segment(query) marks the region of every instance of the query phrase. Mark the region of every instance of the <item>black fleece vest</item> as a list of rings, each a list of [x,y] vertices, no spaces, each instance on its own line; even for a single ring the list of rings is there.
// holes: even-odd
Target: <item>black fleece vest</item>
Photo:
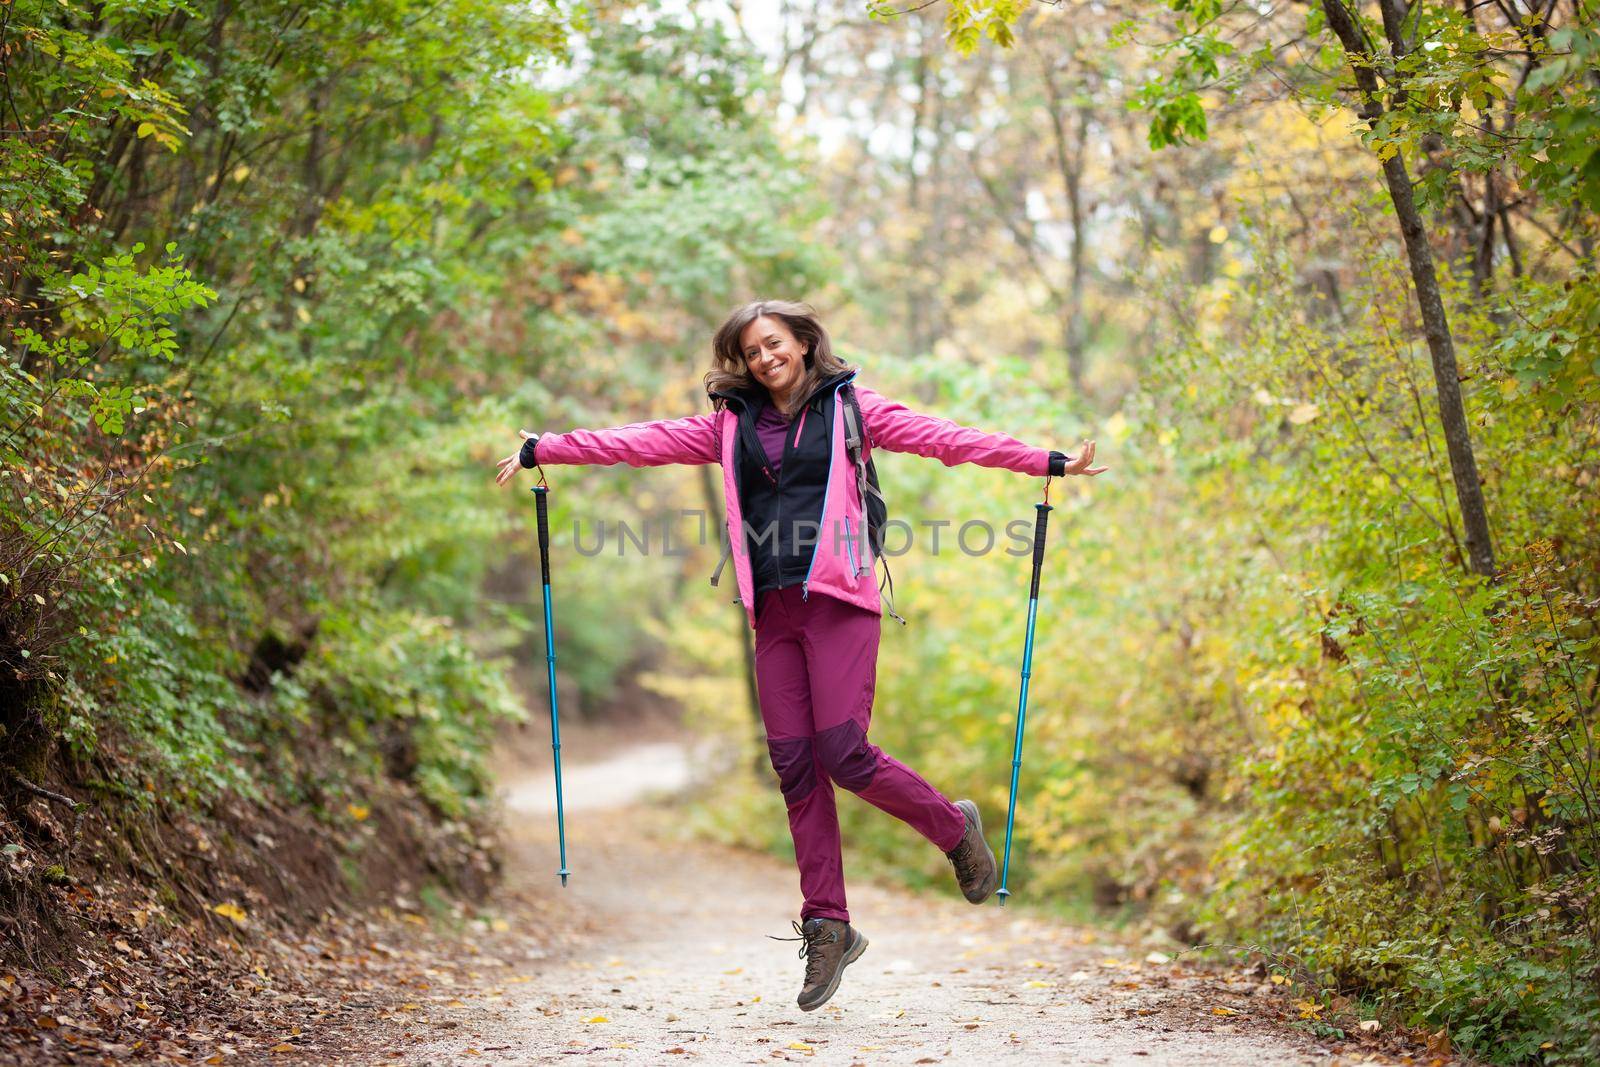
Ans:
[[[739,411],[738,469],[737,480],[755,593],[801,583],[807,578],[821,533],[820,525],[831,460],[831,434],[835,393],[834,383],[822,386],[792,421],[783,439],[783,456],[776,472],[768,460],[754,426],[762,408],[772,403],[764,389],[748,392]]]

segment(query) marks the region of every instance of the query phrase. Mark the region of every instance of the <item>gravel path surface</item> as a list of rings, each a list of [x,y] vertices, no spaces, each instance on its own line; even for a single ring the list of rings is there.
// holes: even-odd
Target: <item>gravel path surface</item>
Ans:
[[[825,1007],[807,1015],[794,1005],[804,971],[795,943],[779,942],[798,903],[795,871],[779,859],[709,844],[676,842],[668,831],[669,811],[626,783],[659,781],[659,775],[639,774],[638,752],[582,774],[612,783],[610,806],[587,804],[567,813],[571,885],[559,887],[553,819],[541,811],[549,784],[526,780],[510,791],[513,813],[502,930],[480,941],[468,963],[440,961],[433,983],[396,1017],[407,1029],[373,1050],[373,1062],[420,1064],[545,1063],[768,1063],[781,1060],[835,1064],[1020,1063],[1225,1065],[1402,1062],[1372,1052],[1329,1049],[1285,1021],[1299,1018],[1291,995],[1264,978],[1199,970],[1106,939],[1108,935],[989,904],[979,907],[856,881],[851,887],[851,913],[871,944]],[[546,929],[537,947],[518,930],[519,914]]]

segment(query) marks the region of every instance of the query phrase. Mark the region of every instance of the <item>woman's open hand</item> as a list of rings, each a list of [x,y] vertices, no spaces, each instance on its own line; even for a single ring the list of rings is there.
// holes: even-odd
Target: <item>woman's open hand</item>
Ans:
[[[497,485],[503,485],[512,479],[517,471],[521,469],[520,454],[520,446],[519,450],[504,458],[498,462],[498,470],[495,478]],[[518,430],[519,434],[525,441],[539,435],[525,430]]]
[[[1095,441],[1091,439],[1087,441],[1077,457],[1067,456],[1066,463],[1063,474],[1068,475],[1082,474],[1092,476],[1106,471],[1108,468],[1104,466],[1095,467],[1091,466],[1095,453]]]

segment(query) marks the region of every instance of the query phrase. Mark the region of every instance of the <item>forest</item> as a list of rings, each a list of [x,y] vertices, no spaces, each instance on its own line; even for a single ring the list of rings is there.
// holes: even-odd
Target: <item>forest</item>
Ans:
[[[249,970],[253,941],[408,897],[446,914],[492,898],[507,861],[497,784],[509,738],[550,760],[532,473],[505,491],[492,473],[518,436],[704,412],[712,331],[735,306],[767,297],[810,302],[863,379],[915,408],[1068,452],[1092,437],[1107,475],[1054,480],[1011,879],[1019,903],[1075,923],[1156,933],[1208,960],[1260,962],[1298,991],[1302,1028],[1328,1034],[1370,1017],[1489,1063],[1600,1061],[1600,274],[1600,33],[1594,0],[1146,0],[954,0],[911,6],[879,0],[3,0],[0,10],[0,924],[0,1049],[29,1047],[62,1003],[124,1046],[162,984],[140,960],[157,933],[199,971]],[[760,733],[746,622],[684,510],[722,519],[713,469],[548,466],[563,726],[660,706],[727,754],[682,815],[699,838],[784,857],[791,841]],[[992,817],[1006,808],[1029,561],[917,539],[891,564],[901,624],[885,619],[874,739]],[[885,454],[876,464],[893,515],[909,525],[1032,522],[1038,479]],[[947,865],[904,825],[840,802],[853,870],[925,893],[947,893]],[[680,522],[687,552],[624,550],[616,525]],[[89,1003],[124,968],[121,996]]]

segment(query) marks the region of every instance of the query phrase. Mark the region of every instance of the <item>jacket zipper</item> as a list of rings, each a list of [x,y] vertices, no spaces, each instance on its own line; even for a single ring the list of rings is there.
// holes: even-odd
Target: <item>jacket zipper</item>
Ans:
[[[782,464],[779,472],[777,486],[777,516],[778,530],[777,545],[780,550],[776,554],[782,560],[781,543],[781,521],[783,496],[782,483],[785,473],[793,468],[793,455],[798,449],[806,408],[802,408],[802,413],[791,442],[785,434],[786,446],[782,453]]]
[[[844,520],[847,534],[847,541],[846,546],[852,568],[852,577],[860,577],[860,568],[854,552],[854,535],[849,517],[845,516]]]
[[[786,434],[782,462],[779,473],[775,481],[777,501],[776,510],[776,520],[778,531],[775,546],[777,558],[782,559],[781,547],[783,484],[786,472],[793,469],[793,456],[798,450],[806,413],[812,400],[816,394],[813,394],[802,408],[792,440]],[[807,600],[810,568],[808,563],[807,577],[802,582],[802,601]],[[813,545],[813,563],[817,545]],[[817,539],[820,543],[820,529]]]

